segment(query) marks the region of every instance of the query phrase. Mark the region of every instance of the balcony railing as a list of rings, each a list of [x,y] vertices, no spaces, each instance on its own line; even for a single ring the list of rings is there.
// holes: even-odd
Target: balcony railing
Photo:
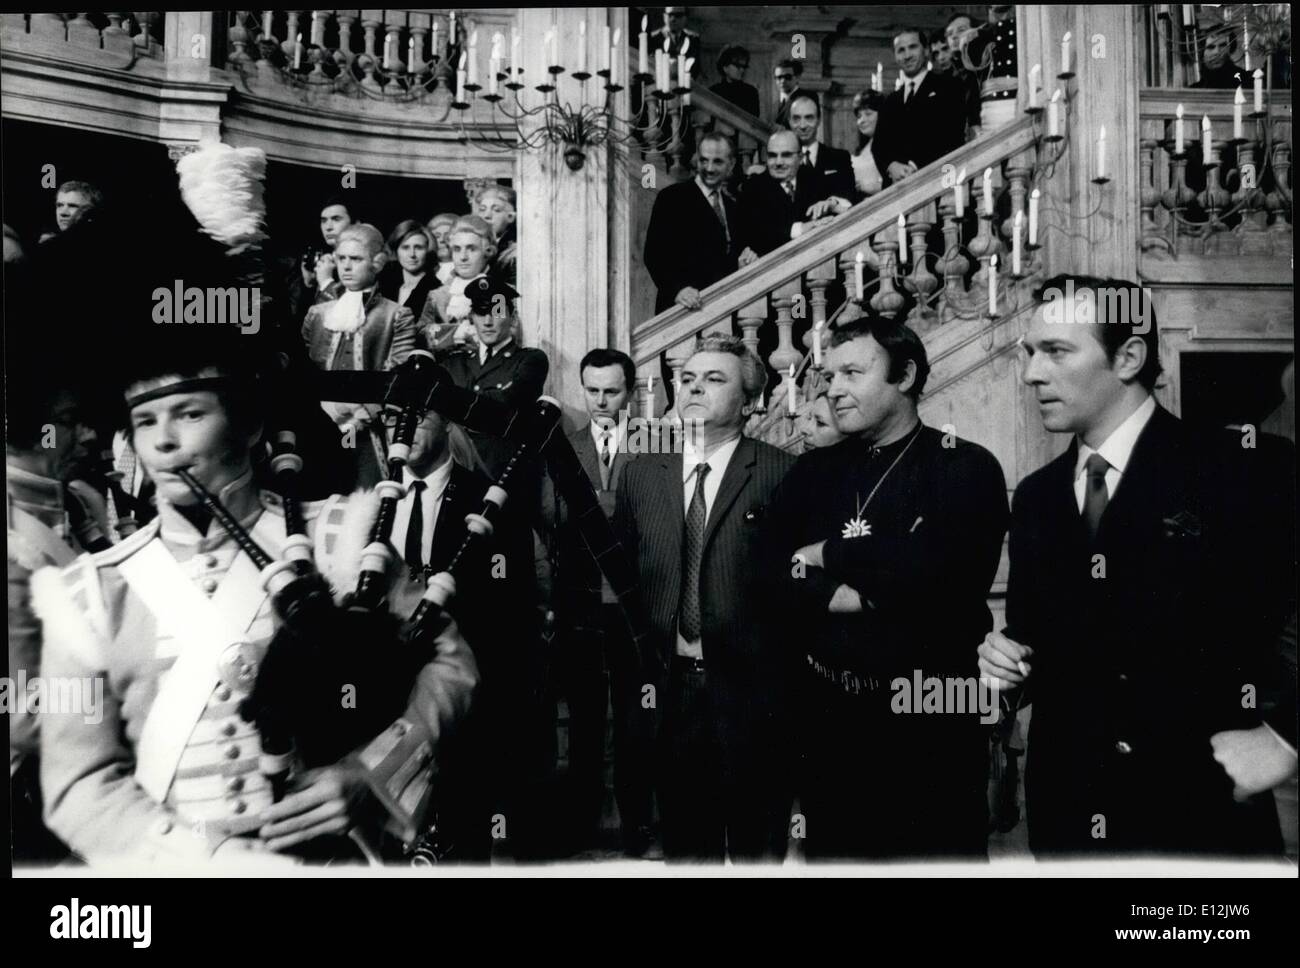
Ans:
[[[1230,38],[1229,59],[1247,75],[1258,69],[1264,71],[1266,84],[1273,89],[1290,87],[1290,4],[1148,4],[1143,6],[1140,21],[1144,33],[1141,54],[1144,87],[1185,88],[1204,86],[1202,56],[1206,40],[1212,36]]]
[[[6,41],[19,39],[54,45],[64,45],[68,52],[97,51],[120,56],[128,64],[139,58],[162,59],[162,12],[111,12],[106,13],[8,13],[0,15],[0,28]]]

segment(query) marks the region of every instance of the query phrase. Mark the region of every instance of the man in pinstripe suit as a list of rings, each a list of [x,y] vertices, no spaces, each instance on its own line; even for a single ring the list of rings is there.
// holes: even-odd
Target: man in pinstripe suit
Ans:
[[[783,684],[791,679],[780,658],[780,643],[766,631],[758,585],[761,571],[764,513],[772,494],[794,461],[791,455],[741,434],[745,423],[759,403],[766,378],[764,365],[739,339],[728,336],[706,336],[683,367],[677,404],[686,432],[680,452],[645,455],[628,466],[617,496],[615,526],[638,569],[656,647],[648,651],[643,705],[655,708],[660,765],[656,783],[666,856],[672,860],[778,860],[784,851],[789,792],[785,747]]]

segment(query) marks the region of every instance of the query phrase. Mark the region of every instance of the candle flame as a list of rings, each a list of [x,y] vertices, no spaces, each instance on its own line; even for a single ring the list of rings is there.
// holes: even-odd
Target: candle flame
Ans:
[[[991,168],[987,167],[986,168],[983,175],[983,179],[987,181],[991,180],[992,174]]]
[[[998,261],[998,257],[996,253],[995,253],[990,256],[990,268],[996,269]]]
[[[669,49],[669,39],[665,36],[662,47],[663,51],[667,53]]]
[[[901,228],[905,226],[905,219],[904,214],[900,213],[897,220],[899,227]]]
[[[864,253],[860,250],[858,250],[855,257],[855,262],[861,263],[865,261]]]
[[[476,30],[472,32],[470,39],[470,46],[476,46],[477,44],[478,31]]]
[[[688,52],[690,45],[690,41],[688,37],[683,43],[680,53],[681,56],[683,56]]]
[[[1099,129],[1099,140],[1104,141],[1106,137],[1106,130],[1103,124]]]
[[[1212,127],[1209,119],[1207,115],[1203,115],[1201,124],[1202,130],[1208,130]]]
[[[1238,85],[1234,98],[1234,104],[1244,104],[1245,100],[1242,88]]]
[[[1040,197],[1040,190],[1036,187],[1031,193],[1031,198],[1036,199]]]
[[[957,176],[957,181],[960,183],[966,181],[966,169],[963,167],[959,172]]]
[[[619,44],[621,37],[621,28],[615,30],[613,34],[612,46],[617,47]]]
[[[641,23],[641,32],[643,33],[647,32],[648,28],[648,15],[643,16]]]
[[[1014,217],[1014,224],[1017,229],[1019,228],[1023,221],[1023,211],[1017,210]]]
[[[688,58],[685,63],[685,69],[687,73],[692,72],[695,59],[693,58]]]
[[[1176,117],[1180,120],[1182,120],[1184,113],[1184,108],[1181,103],[1177,105],[1176,112]]]
[[[1072,36],[1071,32],[1067,31],[1063,36],[1063,42],[1069,42]]]
[[[462,52],[459,62],[459,69],[463,71],[466,67],[467,61],[467,52]]]
[[[1057,88],[1054,93],[1052,97],[1052,102],[1059,102],[1062,96],[1062,92],[1060,88]]]
[[[1256,69],[1253,74],[1254,80],[1262,80],[1264,76],[1264,72],[1260,69]]]

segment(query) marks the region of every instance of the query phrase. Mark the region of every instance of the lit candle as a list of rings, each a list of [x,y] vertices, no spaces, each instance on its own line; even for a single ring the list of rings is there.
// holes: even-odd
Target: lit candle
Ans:
[[[1194,26],[1193,5],[1185,5],[1181,5],[1182,13],[1182,20],[1185,25],[1190,26]]]
[[[586,36],[586,20],[584,19],[579,22],[578,63],[577,73],[586,73],[587,61]]]
[[[302,33],[297,33],[295,44],[294,65],[294,70],[300,69],[303,49],[302,40]]]
[[[1022,242],[1023,212],[1018,209],[1013,220],[1013,235],[1012,264],[1013,274],[1017,276],[1021,275]]]
[[[431,59],[437,58],[439,49],[438,44],[438,38],[439,28],[438,21],[434,18],[432,29],[430,44]]]
[[[477,42],[478,34],[476,29],[471,35],[469,44],[468,77],[470,83],[477,85],[478,81],[477,46]]]
[[[1097,144],[1097,166],[1096,177],[1101,178],[1105,177],[1106,148],[1106,131],[1104,126],[1100,126]]]
[[[661,50],[662,58],[661,62],[663,78],[662,83],[660,87],[666,91],[670,90],[672,59],[668,49],[669,43],[666,37]]]
[[[319,11],[313,11],[311,19],[311,44],[318,46],[322,45],[323,37],[323,24],[321,21]]]
[[[1029,209],[1028,245],[1033,246],[1037,245],[1038,223],[1038,215],[1040,194],[1040,190],[1036,188],[1030,193]]]
[[[1243,140],[1243,107],[1245,99],[1242,88],[1238,86],[1234,96],[1233,119],[1233,140],[1238,141]]]
[[[986,168],[983,175],[983,196],[985,215],[992,217],[993,213],[992,174],[991,168]]]
[[[519,36],[515,34],[512,27],[511,46],[511,74],[516,75],[522,73],[522,69],[519,65],[519,46],[520,40]]]
[[[654,392],[654,375],[652,373],[647,375],[647,394],[653,406]]]
[[[878,62],[875,74],[876,82],[876,90],[879,91],[883,90],[883,63]]]
[[[273,27],[273,11],[265,11],[263,18],[263,39],[271,39]]]
[[[648,16],[643,16],[641,24],[641,29],[638,41],[638,53],[639,57],[638,72],[642,75],[649,75],[648,44]]]
[[[467,97],[466,86],[466,74],[467,54],[463,51],[459,59],[457,74],[457,88],[458,96],[461,101],[465,101]]]
[[[394,51],[397,39],[396,33],[390,32],[385,35],[385,43],[384,66],[385,70],[392,71],[395,67],[396,57]]]
[[[609,84],[612,86],[618,84],[618,58],[616,50],[621,38],[621,30],[616,29],[613,34],[613,40],[609,52]]]
[[[860,303],[864,300],[864,267],[865,257],[862,251],[859,250],[856,254],[854,264],[856,300]]]
[[[1211,123],[1207,115],[1203,115],[1201,124],[1202,134],[1202,138],[1203,164],[1209,164],[1211,159],[1212,141]]]
[[[964,216],[965,202],[966,169],[964,168],[958,173],[956,181],[953,187],[954,191],[954,204],[956,217],[960,219]]]
[[[797,388],[795,382],[795,365],[792,363],[789,368],[787,385],[788,389],[788,413],[792,415],[796,413],[797,409]]]
[[[408,41],[408,72],[414,75],[416,72],[416,43],[415,38],[412,34]]]
[[[814,326],[813,333],[813,363],[815,367],[822,368],[822,336],[823,324],[819,323]]]
[[[1243,46],[1244,70],[1251,71],[1250,44],[1247,16],[1249,7],[1243,7],[1242,13],[1243,23]]]
[[[1254,114],[1259,115],[1263,114],[1263,86],[1264,72],[1260,69],[1256,69],[1253,73]]]
[[[1039,94],[1041,87],[1041,64],[1036,64],[1030,69],[1028,91],[1030,108],[1039,108]]]
[[[686,53],[690,46],[690,41],[688,39],[683,42],[681,50],[678,57],[678,80],[679,86],[684,88],[689,86],[685,78],[688,72]]]
[[[547,35],[548,40],[547,44],[548,64],[554,66],[558,66],[558,30],[553,24],[551,29]]]
[[[927,72],[931,71],[932,69],[932,61],[928,60],[927,59],[926,68]]]
[[[1061,73],[1066,74],[1070,72],[1070,61],[1071,33],[1067,31],[1062,38],[1061,47]]]
[[[997,316],[997,255],[995,253],[990,256],[988,272],[988,308],[990,316]]]
[[[1058,88],[1054,93],[1048,105],[1048,136],[1054,138],[1059,136],[1059,104],[1061,97],[1061,90]]]
[[[1184,110],[1183,105],[1179,103],[1176,108],[1175,131],[1175,155],[1183,155],[1185,150],[1183,124]]]
[[[456,14],[453,10],[449,15],[448,47],[454,46],[457,42],[457,35]]]
[[[691,95],[690,91],[691,83],[691,73],[693,69],[694,58],[690,58],[686,60],[684,70],[681,75],[680,82],[685,91],[682,97],[683,105],[689,106],[691,102]]]
[[[904,215],[900,213],[897,220],[899,253],[899,261],[900,265],[905,265],[908,260],[908,253],[906,229],[906,225]]]

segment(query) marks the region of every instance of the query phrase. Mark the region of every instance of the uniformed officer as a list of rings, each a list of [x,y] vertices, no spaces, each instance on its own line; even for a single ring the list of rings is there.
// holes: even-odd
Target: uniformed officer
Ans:
[[[968,69],[976,71],[982,79],[980,127],[985,132],[1008,124],[1015,118],[1015,105],[1018,83],[1017,70],[1016,33],[1014,7],[1010,5],[989,5],[989,21],[966,35],[963,54],[963,63]]]
[[[291,777],[288,794],[276,803],[259,767],[260,737],[238,714],[239,702],[251,687],[248,664],[259,661],[278,621],[251,560],[201,506],[176,472],[184,468],[228,509],[270,555],[279,556],[287,536],[277,497],[255,486],[251,452],[263,433],[256,381],[242,353],[212,352],[195,329],[178,330],[186,344],[137,362],[126,382],[127,432],[142,464],[157,488],[158,517],[109,551],[83,556],[65,570],[44,569],[33,578],[33,604],[45,624],[45,676],[59,681],[103,681],[103,707],[90,715],[52,709],[42,716],[41,777],[47,823],[76,853],[91,862],[131,868],[165,866],[188,870],[224,860],[240,868],[297,862],[283,852],[351,831],[374,835],[387,819],[371,800],[362,758],[353,757]],[[473,657],[453,624],[438,638],[435,658],[418,673],[405,715],[385,733],[411,752],[410,771],[426,779],[437,769],[441,738],[465,715],[478,677]],[[314,530],[319,504],[303,507],[309,533]],[[357,643],[360,662],[372,643]]]
[[[514,337],[516,321],[512,306],[517,294],[509,285],[498,279],[483,277],[470,281],[464,293],[471,303],[471,317],[478,339],[478,347],[449,355],[444,362],[447,371],[457,384],[516,408],[535,401],[542,391],[549,369],[549,360],[540,349],[520,347]],[[468,431],[466,435],[476,454],[477,461],[493,480],[504,467],[515,447],[509,441]],[[453,451],[458,444],[453,437]]]

